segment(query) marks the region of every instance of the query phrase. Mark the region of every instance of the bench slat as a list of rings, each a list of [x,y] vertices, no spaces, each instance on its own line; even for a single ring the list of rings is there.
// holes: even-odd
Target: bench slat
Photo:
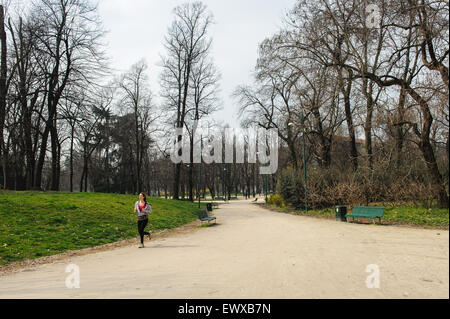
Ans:
[[[349,218],[349,217],[354,218],[365,218],[369,219],[382,218],[384,215],[385,208],[383,207],[377,207],[371,206],[373,207],[354,207],[352,211],[352,214],[347,214],[346,217]]]

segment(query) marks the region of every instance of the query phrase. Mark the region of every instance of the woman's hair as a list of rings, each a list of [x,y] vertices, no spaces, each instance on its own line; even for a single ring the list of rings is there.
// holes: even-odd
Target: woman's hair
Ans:
[[[138,195],[142,195],[144,199],[144,201],[147,205],[148,202],[147,201],[147,195],[146,194],[142,192],[143,193],[141,193]]]

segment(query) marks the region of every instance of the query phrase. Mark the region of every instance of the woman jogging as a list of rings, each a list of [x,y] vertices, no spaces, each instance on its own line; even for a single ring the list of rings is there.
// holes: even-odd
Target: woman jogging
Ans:
[[[150,232],[145,232],[145,227],[147,226],[148,222],[148,216],[152,211],[151,205],[147,202],[147,198],[146,194],[142,193],[139,194],[139,199],[135,204],[134,212],[139,214],[138,215],[138,230],[140,237],[141,242],[141,246],[138,248],[144,248],[144,235],[147,235],[151,240]]]

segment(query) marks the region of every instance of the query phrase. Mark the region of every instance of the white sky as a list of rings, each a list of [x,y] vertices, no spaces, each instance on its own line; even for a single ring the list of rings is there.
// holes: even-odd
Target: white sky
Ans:
[[[257,59],[258,44],[279,30],[284,15],[294,4],[296,0],[204,0],[203,2],[213,14],[216,24],[211,27],[210,34],[213,38],[213,46],[212,55],[218,68],[222,74],[221,89],[221,97],[223,101],[223,110],[212,116],[218,121],[223,121],[234,127],[238,127],[240,121],[236,115],[238,105],[231,95],[238,85],[250,83],[252,79],[251,75]],[[108,46],[113,68],[121,72],[126,70],[141,58],[145,58],[149,65],[149,74],[151,81],[151,89],[155,96],[159,95],[158,76],[162,69],[158,66],[160,55],[164,54],[163,41],[169,26],[173,19],[172,11],[174,7],[185,2],[180,0],[99,0],[99,7],[104,26],[109,32],[107,36]]]

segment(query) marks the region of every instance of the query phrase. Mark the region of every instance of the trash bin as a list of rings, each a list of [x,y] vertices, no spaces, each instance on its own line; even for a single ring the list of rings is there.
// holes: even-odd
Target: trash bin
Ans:
[[[347,208],[346,206],[342,206],[338,205],[340,206],[335,206],[335,212],[336,220],[339,221],[346,222],[347,220],[345,216],[346,216],[347,212]]]
[[[207,210],[210,212],[214,211],[213,210],[212,203],[207,203]]]

